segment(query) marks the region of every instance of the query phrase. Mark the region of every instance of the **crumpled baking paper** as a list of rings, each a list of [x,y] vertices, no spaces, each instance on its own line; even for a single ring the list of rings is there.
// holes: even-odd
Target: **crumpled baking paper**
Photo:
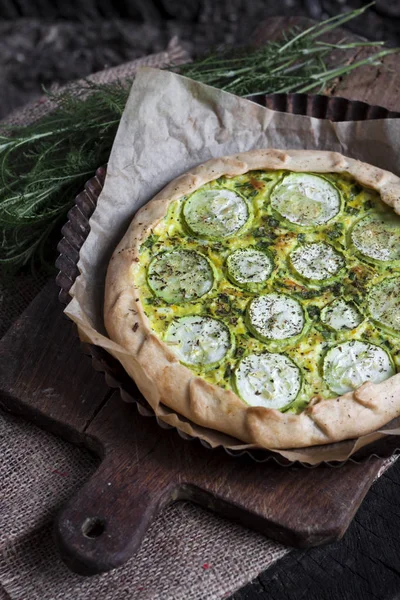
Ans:
[[[276,112],[244,99],[167,71],[150,68],[138,69],[119,127],[108,164],[106,181],[95,211],[90,221],[91,230],[80,252],[79,270],[80,274],[70,292],[73,298],[64,312],[77,324],[81,339],[100,346],[126,360],[128,352],[107,337],[103,322],[103,306],[104,284],[108,262],[115,247],[122,237],[137,210],[154,196],[172,179],[209,159],[260,148],[331,150],[381,167],[400,175],[400,119],[394,119],[335,123],[305,116]],[[392,422],[387,433],[377,432],[349,441],[298,450],[274,451],[292,461],[298,460],[310,464],[317,464],[322,461],[343,461],[363,446],[388,434],[399,435],[400,431]],[[199,437],[213,446],[222,445],[231,449],[253,448],[220,432],[200,427],[161,405],[153,408],[158,418],[188,434]]]

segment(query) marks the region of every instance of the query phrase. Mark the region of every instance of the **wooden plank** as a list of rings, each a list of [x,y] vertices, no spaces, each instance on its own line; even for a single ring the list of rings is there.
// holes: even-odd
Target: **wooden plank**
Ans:
[[[319,600],[323,599],[360,600],[374,600],[379,599],[394,600],[399,598],[400,582],[400,506],[398,501],[400,485],[400,464],[396,463],[371,489],[342,541],[326,547],[311,549],[307,551],[293,551],[259,576],[255,582],[243,588],[232,596],[230,600],[255,600],[259,598],[267,598],[271,600]]]
[[[31,419],[39,425],[78,443],[84,443],[104,455],[104,460],[96,474],[70,503],[58,521],[59,542],[67,562],[77,571],[88,573],[106,570],[124,562],[136,549],[154,514],[163,506],[180,498],[190,499],[285,543],[298,546],[324,543],[337,539],[343,534],[381,464],[379,460],[363,465],[346,464],[340,471],[328,468],[314,469],[282,469],[273,462],[259,464],[246,457],[241,459],[228,456],[222,449],[211,451],[196,442],[190,443],[180,438],[175,430],[162,430],[154,418],[145,418],[138,414],[136,405],[122,403],[120,397],[105,386],[103,376],[92,368],[89,359],[83,356],[72,324],[64,316],[58,300],[56,286],[51,282],[38,296],[0,342],[0,406]],[[107,527],[107,535],[98,534],[99,524]]]
[[[0,341],[0,407],[29,418],[40,426],[62,435],[71,441],[81,442],[85,428],[95,414],[110,395],[110,390],[104,382],[104,377],[93,369],[90,358],[82,354],[80,343],[73,325],[62,313],[62,307],[58,299],[58,288],[54,282],[50,282],[40,293]]]
[[[272,462],[260,464],[247,457],[229,457],[223,449],[209,450],[196,441],[190,443],[181,439],[175,430],[161,429],[153,417],[145,418],[138,414],[136,404],[122,404],[117,392],[104,406],[86,430],[87,435],[102,444],[105,454],[101,466],[91,479],[69,503],[57,520],[56,533],[62,556],[71,569],[83,574],[92,574],[120,566],[134,553],[156,512],[166,505],[179,499],[189,499],[281,542],[293,546],[306,546],[328,543],[342,536],[382,464],[382,460],[374,459],[366,464],[346,463],[340,470],[327,467],[308,469],[298,466],[285,469]],[[95,534],[88,534],[87,527],[93,528]]]
[[[394,111],[400,111],[400,55],[391,55],[384,58],[381,66],[367,66],[361,67],[339,81],[332,91],[336,95],[351,99],[359,100],[373,104],[383,106],[388,109]],[[367,51],[364,50],[358,54],[358,60],[367,55]]]
[[[105,456],[101,466],[92,478],[71,501],[57,522],[59,544],[66,562],[76,571],[84,573],[100,572],[122,564],[137,548],[155,513],[163,506],[180,498],[189,499],[288,544],[301,546],[326,543],[342,536],[381,465],[382,460],[374,460],[365,465],[346,464],[340,471],[331,468],[309,469],[298,467],[283,469],[274,462],[259,464],[247,457],[230,457],[221,448],[210,452],[197,441],[190,443],[180,438],[176,431],[161,429],[155,419],[139,415],[136,405],[123,403],[118,394],[109,391],[101,374],[93,369],[88,358],[83,356],[72,324],[63,316],[54,283],[49,283],[0,342],[0,406],[33,420],[39,425],[78,443],[84,443]]]

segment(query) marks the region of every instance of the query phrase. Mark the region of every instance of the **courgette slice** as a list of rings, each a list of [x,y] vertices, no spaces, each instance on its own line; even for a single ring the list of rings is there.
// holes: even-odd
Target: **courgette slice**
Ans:
[[[233,344],[233,340],[230,332],[227,326],[220,320],[209,317],[195,315],[191,315],[176,319],[170,323],[165,335],[165,341],[173,350],[183,364],[210,367],[217,366],[225,357],[231,349]]]
[[[260,289],[271,274],[274,266],[273,261],[271,256],[265,252],[252,248],[240,248],[228,256],[226,265],[228,277],[232,282],[239,287],[251,290]]]
[[[398,266],[400,265],[400,217],[395,214],[382,213],[384,214],[378,214],[368,215],[359,220],[353,227],[350,235],[352,243],[357,253],[361,255],[370,262],[377,263],[390,263],[392,267],[394,263]]]
[[[342,298],[335,300],[331,303],[323,308],[321,312],[321,321],[331,329],[335,331],[352,330],[356,328],[363,321],[363,317],[355,305],[351,302],[347,302]]]
[[[364,383],[368,381],[379,383],[385,380],[395,374],[395,370],[391,356],[387,352],[377,345],[356,340],[352,340],[333,347],[326,354],[323,363],[323,375],[326,382],[331,391],[340,395],[357,389]]]
[[[237,233],[242,229],[249,219],[249,208],[245,199],[237,193],[231,190],[225,188],[217,189],[199,190],[193,193],[185,202],[183,208],[183,217],[190,234],[203,238],[217,240],[224,239]]]
[[[283,294],[273,292],[268,294],[262,295],[250,301],[248,305],[246,321],[249,329],[260,341],[276,341],[287,340],[299,335],[303,332],[306,322],[304,312],[300,303],[295,299]]]
[[[372,320],[379,326],[391,333],[400,334],[400,277],[391,277],[383,280],[372,288],[368,295],[368,310]]]
[[[165,252],[156,255],[150,263],[147,277],[149,286],[153,293],[168,303],[176,303],[189,302],[204,296],[212,288],[214,280],[213,268],[207,258],[195,251],[179,249]]]
[[[252,406],[262,406],[267,408],[282,409],[287,408],[297,397],[302,385],[301,371],[294,362],[285,355],[268,352],[260,355],[251,354],[241,360],[234,373],[234,384],[239,396],[248,404]]]
[[[270,197],[272,208],[289,222],[302,227],[309,227],[322,225],[336,216],[340,211],[342,202],[339,190],[325,178],[313,174],[297,173],[291,173],[283,178],[274,188]]]
[[[315,242],[313,243],[306,243],[296,247],[291,253],[289,257],[289,262],[292,269],[304,280],[316,283],[328,283],[334,279],[345,265],[345,260],[342,254],[337,251],[330,245],[324,242]]]

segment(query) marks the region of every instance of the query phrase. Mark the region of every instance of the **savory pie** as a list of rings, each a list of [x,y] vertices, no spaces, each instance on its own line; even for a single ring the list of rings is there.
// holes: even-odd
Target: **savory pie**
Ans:
[[[353,438],[374,431],[400,414],[400,320],[400,216],[400,178],[391,173],[333,152],[281,150],[257,150],[210,161],[175,179],[138,212],[114,253],[108,269],[105,299],[105,325],[110,336],[134,357],[127,368],[143,395],[154,404],[162,403],[199,425],[225,432],[245,442],[268,448],[296,448]]]

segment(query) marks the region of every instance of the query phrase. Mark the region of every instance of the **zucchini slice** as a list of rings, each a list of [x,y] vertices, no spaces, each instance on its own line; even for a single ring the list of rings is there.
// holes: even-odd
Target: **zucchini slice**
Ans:
[[[228,277],[233,283],[239,287],[251,289],[252,288],[259,289],[271,275],[274,265],[271,256],[265,252],[252,248],[240,248],[228,256],[227,261],[227,271]]]
[[[291,173],[283,178],[283,180],[276,185],[271,194],[271,204],[273,208],[290,223],[304,227],[308,227],[321,225],[327,222],[336,216],[340,211],[342,202],[340,193],[336,187],[326,179],[317,175],[301,173]]]
[[[199,298],[206,294],[212,288],[214,281],[214,276],[213,269],[208,259],[201,254],[195,251],[180,249],[161,253],[155,256],[148,267],[148,284],[153,293],[168,303],[177,303],[188,302]]]
[[[289,260],[290,265],[294,271],[304,279],[315,283],[328,282],[338,274],[345,264],[345,260],[343,256],[330,245],[324,242],[315,242],[301,245],[294,249],[290,255]]]
[[[268,294],[262,295],[250,301],[247,311],[247,324],[250,331],[261,341],[286,340],[302,333],[306,323],[304,312],[300,303],[295,299],[283,294],[273,292]]]
[[[166,332],[165,339],[166,343],[170,346],[177,355],[180,361],[185,364],[209,367],[217,366],[225,357],[232,347],[233,343],[231,334],[227,326],[222,322],[213,318],[194,315],[179,318],[171,322]]]
[[[302,384],[302,379],[300,370],[294,362],[285,355],[268,352],[260,355],[251,354],[241,360],[234,373],[234,383],[239,396],[248,404],[252,406],[262,406],[267,408],[282,409],[287,407],[296,399]]]
[[[368,310],[372,320],[376,322],[380,327],[396,334],[400,334],[400,277],[392,277],[383,280],[372,288],[368,295]]]
[[[217,189],[199,190],[193,193],[185,202],[183,208],[183,217],[186,225],[191,234],[202,238],[219,240],[224,239],[236,233],[245,225],[249,218],[249,208],[244,198],[234,191],[225,188]]]
[[[379,346],[369,343],[354,340],[337,345],[330,349],[326,354],[323,363],[323,375],[326,382],[331,391],[340,395],[357,389],[364,383],[368,381],[379,383],[385,380],[395,374],[395,370],[392,359],[388,353]]]
[[[334,301],[323,308],[321,312],[321,321],[331,329],[336,331],[351,330],[355,329],[363,321],[363,317],[355,305],[351,302],[347,302],[341,298]]]
[[[368,215],[358,221],[354,226],[351,232],[351,241],[356,251],[364,257],[371,260],[371,262],[386,262],[391,261],[392,264],[397,261],[400,265],[400,217],[394,214],[390,214],[379,214]]]

